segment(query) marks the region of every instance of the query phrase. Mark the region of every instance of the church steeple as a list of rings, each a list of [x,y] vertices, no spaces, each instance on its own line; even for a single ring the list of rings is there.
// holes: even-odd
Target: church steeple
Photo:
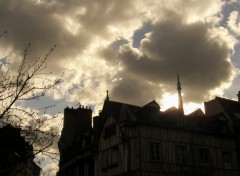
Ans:
[[[181,113],[183,116],[184,112],[183,105],[183,101],[181,93],[182,88],[181,87],[180,78],[179,73],[178,71],[177,80],[177,84],[178,98],[178,109]]]

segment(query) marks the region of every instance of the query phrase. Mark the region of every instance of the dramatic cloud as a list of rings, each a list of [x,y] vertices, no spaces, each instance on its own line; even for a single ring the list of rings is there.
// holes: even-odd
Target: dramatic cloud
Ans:
[[[120,82],[114,87],[110,93],[111,97],[109,97],[119,101],[136,104],[137,105],[143,105],[155,99],[161,92],[161,91],[160,87],[156,84],[147,80],[148,79],[140,79],[135,75],[131,75],[131,73],[124,73],[120,76],[123,77],[117,81]]]
[[[180,71],[185,90],[188,95],[187,100],[202,102],[204,96],[208,96],[208,91],[231,79],[231,63],[226,60],[230,57],[229,46],[218,36],[211,35],[216,16],[220,11],[223,4],[220,0],[196,1],[160,1],[139,2],[131,1],[117,1],[107,0],[103,2],[95,1],[50,1],[24,0],[20,2],[13,0],[3,0],[0,4],[0,25],[9,33],[1,42],[1,48],[5,48],[2,57],[8,56],[13,62],[17,62],[22,51],[29,41],[33,43],[29,58],[34,58],[43,55],[53,44],[57,44],[57,48],[49,59],[49,69],[58,74],[64,71],[65,75],[63,85],[55,97],[60,99],[67,95],[67,101],[79,101],[85,103],[89,100],[92,105],[96,101],[94,88],[103,93],[107,88],[112,90],[113,98],[128,97],[128,92],[132,95],[132,102],[141,103],[146,99],[160,97],[166,87],[172,93],[175,89],[175,81],[177,69]],[[141,29],[141,24],[151,24],[150,33],[140,39],[136,32]],[[137,40],[141,41],[140,48],[135,52],[131,45]],[[215,78],[209,84],[204,75],[211,70],[210,77]],[[135,83],[131,91],[126,91],[123,86],[128,86],[131,81]],[[99,53],[96,52],[99,47],[105,48],[112,43],[111,48]],[[195,91],[200,85],[203,89],[200,94]],[[141,86],[144,91],[154,89],[150,95],[143,92]],[[213,63],[219,69],[210,69]],[[190,84],[192,79],[199,80],[194,84]],[[121,48],[117,57],[118,48]],[[219,78],[220,69],[223,69]],[[99,101],[104,97],[100,96]],[[124,45],[126,42],[130,46]],[[182,7],[180,11],[178,7]]]
[[[103,3],[98,1],[93,1],[90,3],[87,1],[33,1],[25,0],[21,1],[9,0],[4,0],[0,2],[0,25],[2,30],[8,30],[8,35],[1,40],[1,48],[5,48],[5,55],[11,56],[20,54],[28,43],[31,42],[33,46],[31,49],[32,56],[36,57],[41,56],[53,45],[57,44],[56,52],[49,62],[50,66],[58,71],[65,67],[64,63],[69,62],[80,55],[88,48],[90,43],[98,37],[111,38],[112,26],[118,27],[117,25],[133,17],[134,13],[133,1],[111,1],[107,0]],[[79,62],[82,58],[78,58]],[[133,7],[131,8],[124,8],[126,7]]]
[[[230,36],[228,43],[219,35],[223,32],[219,29],[217,35],[215,30],[209,23],[198,22],[187,24],[178,16],[171,16],[173,17],[158,22],[152,25],[153,27],[152,32],[146,35],[146,36],[142,41],[139,49],[133,48],[128,44],[121,46],[117,58],[120,62],[122,67],[120,73],[124,73],[124,75],[115,88],[113,92],[115,97],[124,97],[128,98],[128,96],[123,96],[123,94],[132,96],[136,95],[136,99],[145,100],[151,97],[157,98],[162,96],[163,92],[167,90],[172,93],[176,92],[176,78],[177,72],[179,69],[185,95],[185,101],[201,102],[208,98],[212,90],[221,86],[225,83],[231,81],[234,73],[234,67],[229,59],[231,55],[233,41]],[[155,88],[155,85],[159,85],[158,92]],[[130,99],[135,103],[139,100]],[[152,83],[146,85],[146,81]],[[137,93],[141,91],[141,95]]]

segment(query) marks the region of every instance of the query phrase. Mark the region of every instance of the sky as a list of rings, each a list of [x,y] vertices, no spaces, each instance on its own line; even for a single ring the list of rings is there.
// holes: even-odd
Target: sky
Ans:
[[[52,46],[57,46],[48,59],[48,71],[52,72],[54,77],[58,77],[64,73],[61,84],[56,91],[50,93],[40,101],[25,104],[30,107],[37,107],[47,103],[57,105],[49,113],[63,112],[66,106],[77,107],[79,103],[86,106],[91,106],[95,115],[101,109],[108,89],[110,100],[142,106],[153,100],[157,101],[163,110],[173,106],[177,106],[177,72],[180,74],[185,112],[188,113],[199,107],[203,107],[203,102],[208,101],[218,96],[236,100],[240,86],[240,46],[239,42],[240,36],[240,0],[235,0],[130,0],[20,0],[0,0],[0,32],[8,31],[0,40],[0,63],[9,64],[13,75],[22,57],[24,50],[29,42],[31,43],[28,58],[29,64],[39,57],[43,57]],[[44,168],[50,172],[57,165],[51,164]]]

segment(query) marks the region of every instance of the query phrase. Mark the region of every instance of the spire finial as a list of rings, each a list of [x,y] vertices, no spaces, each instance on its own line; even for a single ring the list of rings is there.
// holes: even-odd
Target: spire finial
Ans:
[[[106,94],[107,92],[106,101],[109,101],[109,94],[108,96],[109,91],[107,89]]]
[[[180,91],[181,91],[181,85],[180,81],[179,70],[177,73],[177,82],[178,80],[177,85],[177,90]]]
[[[183,114],[184,114],[183,103],[181,92],[182,88],[181,87],[180,79],[179,72],[178,70],[177,79],[177,83],[178,97],[178,111],[179,109],[182,113]]]

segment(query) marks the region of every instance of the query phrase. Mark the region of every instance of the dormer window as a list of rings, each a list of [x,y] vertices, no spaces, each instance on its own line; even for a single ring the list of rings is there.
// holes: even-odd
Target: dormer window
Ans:
[[[112,123],[108,125],[107,125],[104,130],[104,138],[110,137],[111,136],[115,134],[116,134],[116,123]]]

